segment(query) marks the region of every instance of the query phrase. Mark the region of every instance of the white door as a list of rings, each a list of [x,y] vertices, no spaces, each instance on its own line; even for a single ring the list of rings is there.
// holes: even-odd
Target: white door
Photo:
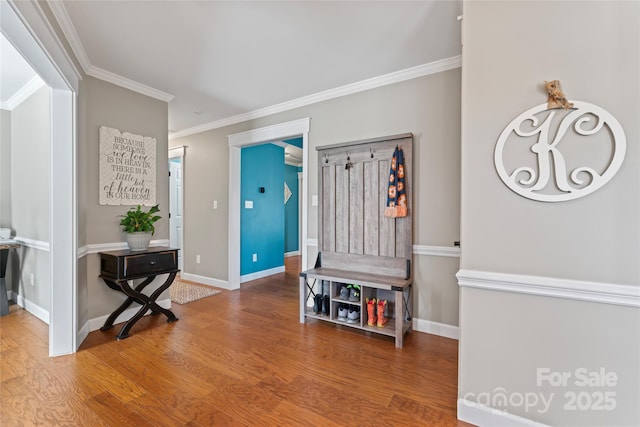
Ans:
[[[181,249],[178,253],[179,254],[178,263],[179,269],[183,270],[182,232],[183,234],[182,221],[182,167],[180,158],[176,158],[169,161],[170,183],[169,187],[170,193],[169,201],[170,206],[169,210],[170,216],[170,247]]]

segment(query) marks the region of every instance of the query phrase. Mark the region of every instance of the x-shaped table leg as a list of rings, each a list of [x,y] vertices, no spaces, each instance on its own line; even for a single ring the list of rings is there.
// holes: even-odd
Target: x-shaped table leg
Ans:
[[[156,303],[156,299],[170,286],[178,272],[172,272],[168,277],[164,283],[148,296],[141,292],[145,287],[153,281],[156,276],[150,276],[134,288],[136,289],[131,288],[127,280],[115,281],[109,279],[103,278],[106,284],[112,289],[123,292],[128,297],[118,309],[117,309],[109,316],[101,330],[104,331],[111,329],[116,318],[130,306],[133,301],[141,305],[137,313],[125,323],[117,337],[118,341],[128,337],[128,332],[135,323],[142,318],[147,311],[151,310],[153,314],[157,314],[161,313],[167,315],[167,322],[170,323],[179,320],[170,310],[163,308]]]

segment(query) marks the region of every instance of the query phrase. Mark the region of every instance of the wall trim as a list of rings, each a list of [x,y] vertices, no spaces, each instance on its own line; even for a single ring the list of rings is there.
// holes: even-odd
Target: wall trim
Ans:
[[[25,237],[17,236],[12,239],[18,242],[23,246],[31,248],[48,252],[50,251],[50,243],[48,242],[31,239]]]
[[[456,275],[459,286],[542,296],[627,306],[640,307],[640,287],[636,286],[545,277],[461,269]]]
[[[38,65],[30,64],[49,86],[55,89],[72,90],[77,93],[82,76],[51,24],[46,14],[37,2],[33,2],[27,7],[23,1],[19,9],[13,5],[18,0],[11,0],[6,2],[20,20],[24,28],[35,41],[53,67],[48,66],[44,69],[40,60],[45,57],[37,58]],[[23,50],[24,45],[15,48],[27,59],[34,60],[28,51]],[[7,37],[10,41],[15,42],[11,37]],[[2,15],[7,16],[3,11]],[[52,72],[54,67],[56,71]]]
[[[21,88],[12,96],[5,102],[0,103],[0,108],[8,110],[13,110],[42,87],[46,86],[46,83],[37,75],[36,75],[31,79]]]
[[[118,316],[114,322],[114,325],[128,321],[131,318],[137,313],[140,307],[133,307],[126,310]],[[100,329],[111,314],[100,316],[89,320],[88,323],[89,327],[88,328],[90,332]],[[165,299],[156,302],[161,307],[167,309],[171,308],[171,299]],[[145,314],[145,316],[149,315],[151,312],[150,308]],[[83,330],[86,328],[83,324]],[[119,328],[116,325],[115,328]]]
[[[180,278],[182,279],[191,281],[220,288],[224,289],[231,290],[239,289],[239,287],[234,288],[230,286],[229,282],[218,279],[198,275],[184,272],[181,272]]]
[[[285,272],[285,265],[269,269],[268,269],[253,273],[240,276],[240,283],[244,283],[250,281],[258,279]]]
[[[284,253],[284,257],[287,258],[285,257],[299,256],[301,254],[300,250],[295,250],[297,251],[292,251]]]
[[[459,340],[459,327],[437,322],[424,319],[420,319],[414,317],[412,323],[412,327],[414,331],[430,334],[452,339]]]
[[[446,257],[455,257],[459,258],[461,252],[459,247],[438,246],[424,245],[413,245],[413,254],[416,255],[437,256]],[[318,238],[312,238],[314,239],[309,238],[306,242],[307,242],[307,246],[318,247]]]
[[[159,90],[111,72],[92,65],[86,70],[86,74],[99,79],[113,84],[133,91],[167,103],[174,99],[174,95]]]
[[[413,245],[413,254],[416,255],[439,256],[444,257],[460,257],[460,248],[458,247],[439,246],[421,245]]]
[[[457,419],[481,427],[487,426],[494,427],[550,427],[550,426],[522,417],[499,410],[474,402],[459,397],[457,404]]]
[[[78,343],[77,345],[76,352],[80,346],[88,336],[90,332],[90,322],[88,319],[79,329],[77,335],[76,342]]]
[[[7,291],[8,299],[16,301],[16,304],[48,325],[49,325],[50,321],[50,316],[48,311],[38,305],[27,299],[18,293],[11,291]]]
[[[83,246],[78,249],[78,259],[82,258],[88,254],[92,254],[107,251],[125,250],[129,248],[126,242],[115,242],[113,243],[105,243],[91,244]],[[159,240],[152,240],[149,246],[154,247],[169,246],[169,239],[161,239]]]
[[[259,118],[317,103],[400,82],[461,67],[462,63],[461,55],[456,56],[424,64],[338,87],[274,105],[207,123],[175,132],[169,134],[169,140],[175,139]]]

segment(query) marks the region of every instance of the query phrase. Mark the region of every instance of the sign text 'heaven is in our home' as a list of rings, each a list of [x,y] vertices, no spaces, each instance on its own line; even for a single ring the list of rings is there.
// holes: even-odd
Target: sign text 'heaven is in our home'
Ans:
[[[152,137],[146,137],[125,132],[121,133],[118,129],[100,126],[100,157],[99,204],[104,205],[137,205],[152,206],[156,204],[156,139]]]

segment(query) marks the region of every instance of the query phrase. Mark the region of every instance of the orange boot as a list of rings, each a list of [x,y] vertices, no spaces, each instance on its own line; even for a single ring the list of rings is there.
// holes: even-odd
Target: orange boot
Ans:
[[[378,300],[377,305],[377,326],[379,327],[383,327],[388,321],[388,319],[384,316],[384,312],[387,304],[387,300]]]
[[[376,299],[371,299],[367,298],[366,300],[367,304],[367,314],[368,312],[367,324],[370,326],[374,326],[376,323]]]

